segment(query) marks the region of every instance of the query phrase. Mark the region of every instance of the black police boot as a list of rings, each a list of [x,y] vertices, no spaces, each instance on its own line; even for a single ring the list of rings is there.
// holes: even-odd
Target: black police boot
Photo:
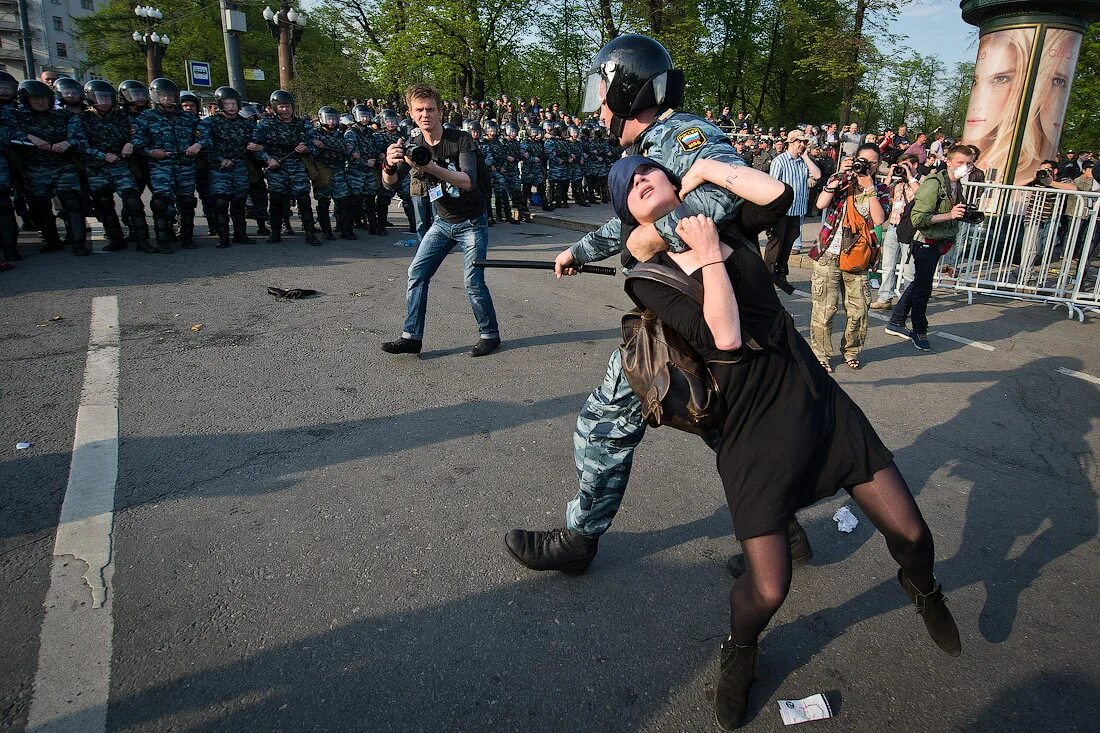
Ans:
[[[255,240],[247,236],[246,199],[237,199],[232,202],[230,215],[232,226],[233,234],[231,242],[239,244],[255,244]]]
[[[172,254],[173,250],[170,243],[172,235],[172,221],[170,217],[166,215],[158,215],[154,217],[154,232],[157,245],[156,252],[163,254]]]
[[[813,556],[813,551],[805,531],[797,519],[792,519],[788,526],[789,543],[792,563],[795,567],[809,563]],[[739,578],[745,573],[746,567],[745,559],[743,553],[737,553],[729,557],[726,566],[727,570],[732,577]]]
[[[506,548],[516,561],[530,569],[538,571],[557,570],[567,574],[578,575],[585,572],[596,555],[599,537],[591,537],[566,529],[556,529],[549,531],[532,531],[515,529],[508,532],[504,540]]]
[[[542,210],[548,212],[553,210],[553,203],[544,187],[540,187],[537,189],[542,205]]]
[[[215,248],[228,248],[231,243],[229,208],[229,201],[220,197],[213,205],[213,215],[211,218],[215,231],[219,241]]]
[[[342,240],[354,241],[359,239],[354,230],[354,226],[356,219],[356,212],[359,207],[359,199],[348,198],[337,202],[338,206],[342,208],[342,213],[338,218]]]
[[[388,202],[382,197],[377,197],[376,200],[374,210],[375,219],[374,224],[374,232],[379,236],[387,236],[387,232],[386,227],[388,223],[386,216],[387,214]]]
[[[332,201],[326,197],[318,197],[316,217],[318,225],[325,240],[330,241],[337,239],[333,234],[332,223],[330,217],[330,209]],[[337,212],[339,212],[339,201],[337,201]],[[337,213],[337,219],[339,219],[339,213]]]
[[[155,253],[155,248],[150,245],[149,236],[149,230],[144,205],[136,190],[128,190],[122,197],[122,208],[124,217],[137,250],[144,253]]]
[[[267,220],[257,219],[256,224],[257,231],[256,232],[258,236],[268,236],[271,232],[268,228],[266,221]]]
[[[573,189],[573,195],[579,207],[588,207],[590,206],[585,197],[585,192],[582,178],[579,185],[575,180],[572,187]]]
[[[747,708],[750,688],[757,676],[757,667],[758,647],[754,645],[736,645],[730,636],[723,642],[721,650],[719,676],[715,693],[715,719],[722,731],[731,731],[740,727]]]
[[[307,194],[297,199],[299,213],[305,234],[305,243],[312,246],[320,246],[321,242],[317,236],[317,229],[315,224],[310,196]]]
[[[78,197],[67,198],[62,200],[63,211],[66,221],[66,227],[70,235],[73,254],[77,256],[86,256],[92,253],[87,244],[87,231],[84,211]]]
[[[568,196],[568,181],[560,181],[556,183],[557,189],[557,208],[565,209],[569,209]]]
[[[128,246],[122,226],[114,207],[113,193],[108,190],[97,192],[93,200],[96,218],[100,221],[103,226],[108,243],[102,250],[110,252],[125,250]]]
[[[60,251],[63,247],[57,228],[51,199],[42,197],[28,197],[28,204],[32,218],[36,224],[45,243],[38,251],[45,253]]]
[[[364,223],[362,228],[370,235],[378,235],[378,221],[376,197],[372,195],[367,195],[363,197],[354,199],[351,209],[354,218],[353,223],[362,222]]]
[[[958,630],[952,615],[946,604],[946,598],[943,593],[941,585],[933,578],[933,584],[929,591],[921,593],[904,574],[903,570],[899,568],[897,576],[899,582],[916,607],[917,612],[922,618],[929,635],[941,650],[951,656],[959,656],[961,652],[961,643]]]
[[[11,261],[21,261],[22,257],[18,250],[18,235],[19,231],[14,209],[10,195],[6,190],[0,193],[0,244],[2,244],[2,255],[4,260]]]
[[[281,243],[281,238],[284,200],[282,196],[277,194],[272,194],[269,198],[269,220],[271,224],[267,239],[267,243]]]
[[[194,223],[197,200],[193,197],[185,197],[178,198],[179,228],[179,240],[182,247],[186,249],[196,249],[197,245],[194,240]]]

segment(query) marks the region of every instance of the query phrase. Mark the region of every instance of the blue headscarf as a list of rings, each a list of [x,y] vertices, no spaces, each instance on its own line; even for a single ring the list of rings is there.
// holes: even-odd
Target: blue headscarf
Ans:
[[[680,178],[665,167],[652,159],[641,155],[633,155],[620,159],[614,163],[609,172],[608,183],[614,210],[622,223],[635,226],[637,222],[631,214],[627,205],[627,199],[633,183],[633,177],[638,168],[642,166],[651,166],[664,172],[674,186],[678,190],[681,185]]]

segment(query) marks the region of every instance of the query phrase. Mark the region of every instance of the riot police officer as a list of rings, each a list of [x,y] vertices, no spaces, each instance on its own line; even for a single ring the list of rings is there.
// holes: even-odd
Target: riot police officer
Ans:
[[[14,140],[26,138],[16,128],[13,106],[18,83],[12,74],[0,71],[0,253],[4,261],[17,261],[23,259],[18,251],[18,230],[12,196],[12,181],[6,152]]]
[[[549,122],[548,137],[544,144],[544,148],[548,167],[548,181],[550,205],[550,209],[561,208],[568,208],[567,189],[569,182],[569,154],[567,144],[562,138],[565,127],[560,121]]]
[[[365,217],[368,233],[374,235],[380,233],[379,213],[376,199],[379,192],[378,170],[384,153],[378,136],[371,127],[374,117],[366,103],[353,106],[352,116],[353,124],[343,133],[350,152],[350,159],[347,166],[347,180],[349,188],[349,197],[345,203],[340,225],[342,239],[354,241],[358,238],[354,231],[356,222]]]
[[[133,153],[130,118],[123,109],[117,106],[117,94],[111,84],[103,80],[90,80],[82,89],[88,109],[80,115],[74,115],[69,122],[69,136],[82,156],[96,217],[102,223],[108,243],[104,251],[119,251],[128,247],[115,207],[114,197],[117,192],[122,201],[123,217],[134,236],[137,249],[142,252],[152,252],[144,207],[138,187],[127,160]]]
[[[288,211],[291,199],[296,201],[306,234],[305,243],[312,245],[318,245],[310,198],[310,182],[301,156],[308,155],[314,131],[310,122],[296,115],[296,103],[289,91],[277,90],[270,95],[269,101],[274,114],[259,121],[253,132],[253,141],[264,148],[256,153],[267,168],[271,231],[267,241],[272,244],[281,242],[281,225]]]
[[[151,82],[149,90],[153,107],[141,113],[136,120],[131,141],[135,150],[149,159],[149,183],[152,194],[151,207],[153,212],[154,230],[158,253],[172,254],[171,244],[173,215],[179,214],[179,241],[182,247],[193,250],[196,246],[193,236],[196,201],[196,159],[202,149],[197,140],[197,118],[182,111],[179,105],[179,88],[172,80],[159,78]]]
[[[86,227],[81,199],[81,190],[77,170],[72,158],[71,143],[68,138],[69,112],[54,109],[54,91],[42,81],[32,79],[21,82],[17,90],[22,108],[15,112],[15,122],[19,133],[36,146],[27,150],[23,158],[23,178],[32,215],[45,241],[42,252],[58,251],[62,248],[52,207],[52,197],[56,195],[61,201],[63,215],[69,231],[74,255],[90,255],[86,242]]]
[[[349,196],[346,167],[350,157],[350,146],[340,129],[340,113],[332,106],[323,106],[318,113],[318,125],[314,139],[312,157],[316,174],[313,184],[315,197],[317,201],[317,220],[325,240],[335,240],[330,217],[331,202],[336,201],[337,222],[338,230],[343,231],[343,218],[346,214],[346,202]]]
[[[220,86],[214,94],[218,112],[199,121],[198,135],[208,170],[208,178],[210,210],[204,200],[204,211],[210,211],[211,225],[219,239],[218,248],[227,248],[232,243],[253,243],[246,230],[247,198],[251,189],[246,161],[249,155],[253,126],[250,121],[240,116],[241,96],[232,86]],[[232,221],[232,236],[229,230]]]
[[[501,153],[503,157],[500,167],[505,189],[507,194],[504,203],[504,213],[509,223],[519,223],[530,219],[529,212],[522,191],[520,172],[520,165],[523,159],[523,155],[518,138],[519,127],[513,122],[508,122],[503,126],[504,138],[500,144]],[[517,211],[518,218],[513,218],[512,209]]]
[[[543,211],[550,211],[550,205],[544,185],[546,172],[544,147],[541,137],[542,131],[540,127],[528,127],[526,140],[521,143],[523,155],[521,170],[522,196],[526,205],[533,201],[532,194],[537,195]]]

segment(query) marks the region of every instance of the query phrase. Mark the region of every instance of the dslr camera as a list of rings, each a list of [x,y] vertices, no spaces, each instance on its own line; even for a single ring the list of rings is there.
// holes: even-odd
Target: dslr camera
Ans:
[[[871,166],[870,162],[863,158],[856,158],[853,162],[850,170],[853,175],[860,176],[864,176],[870,174],[871,170]]]
[[[431,162],[432,158],[432,153],[430,149],[425,146],[414,143],[406,143],[404,146],[404,153],[416,166],[423,166]]]
[[[1041,169],[1036,172],[1035,179],[1036,183],[1042,186],[1050,186],[1053,182],[1054,178],[1052,173],[1049,170]]]
[[[986,215],[980,211],[976,205],[972,203],[965,203],[966,208],[961,221],[967,224],[975,224],[983,222]]]
[[[908,169],[904,166],[900,165],[893,165],[890,181],[891,185],[907,181],[909,177]]]

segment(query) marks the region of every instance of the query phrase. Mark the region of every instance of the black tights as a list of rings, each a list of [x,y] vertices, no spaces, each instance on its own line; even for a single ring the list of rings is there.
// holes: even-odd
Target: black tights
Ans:
[[[849,489],[850,495],[869,520],[885,537],[890,553],[912,583],[922,590],[931,590],[933,583],[934,544],[930,531],[898,469],[893,464],[875,474],[871,481]],[[746,572],[733,586],[730,592],[731,626],[734,643],[753,646],[785,599],[791,583],[791,563],[789,537],[785,527],[783,531],[746,539],[741,542],[746,561]]]

